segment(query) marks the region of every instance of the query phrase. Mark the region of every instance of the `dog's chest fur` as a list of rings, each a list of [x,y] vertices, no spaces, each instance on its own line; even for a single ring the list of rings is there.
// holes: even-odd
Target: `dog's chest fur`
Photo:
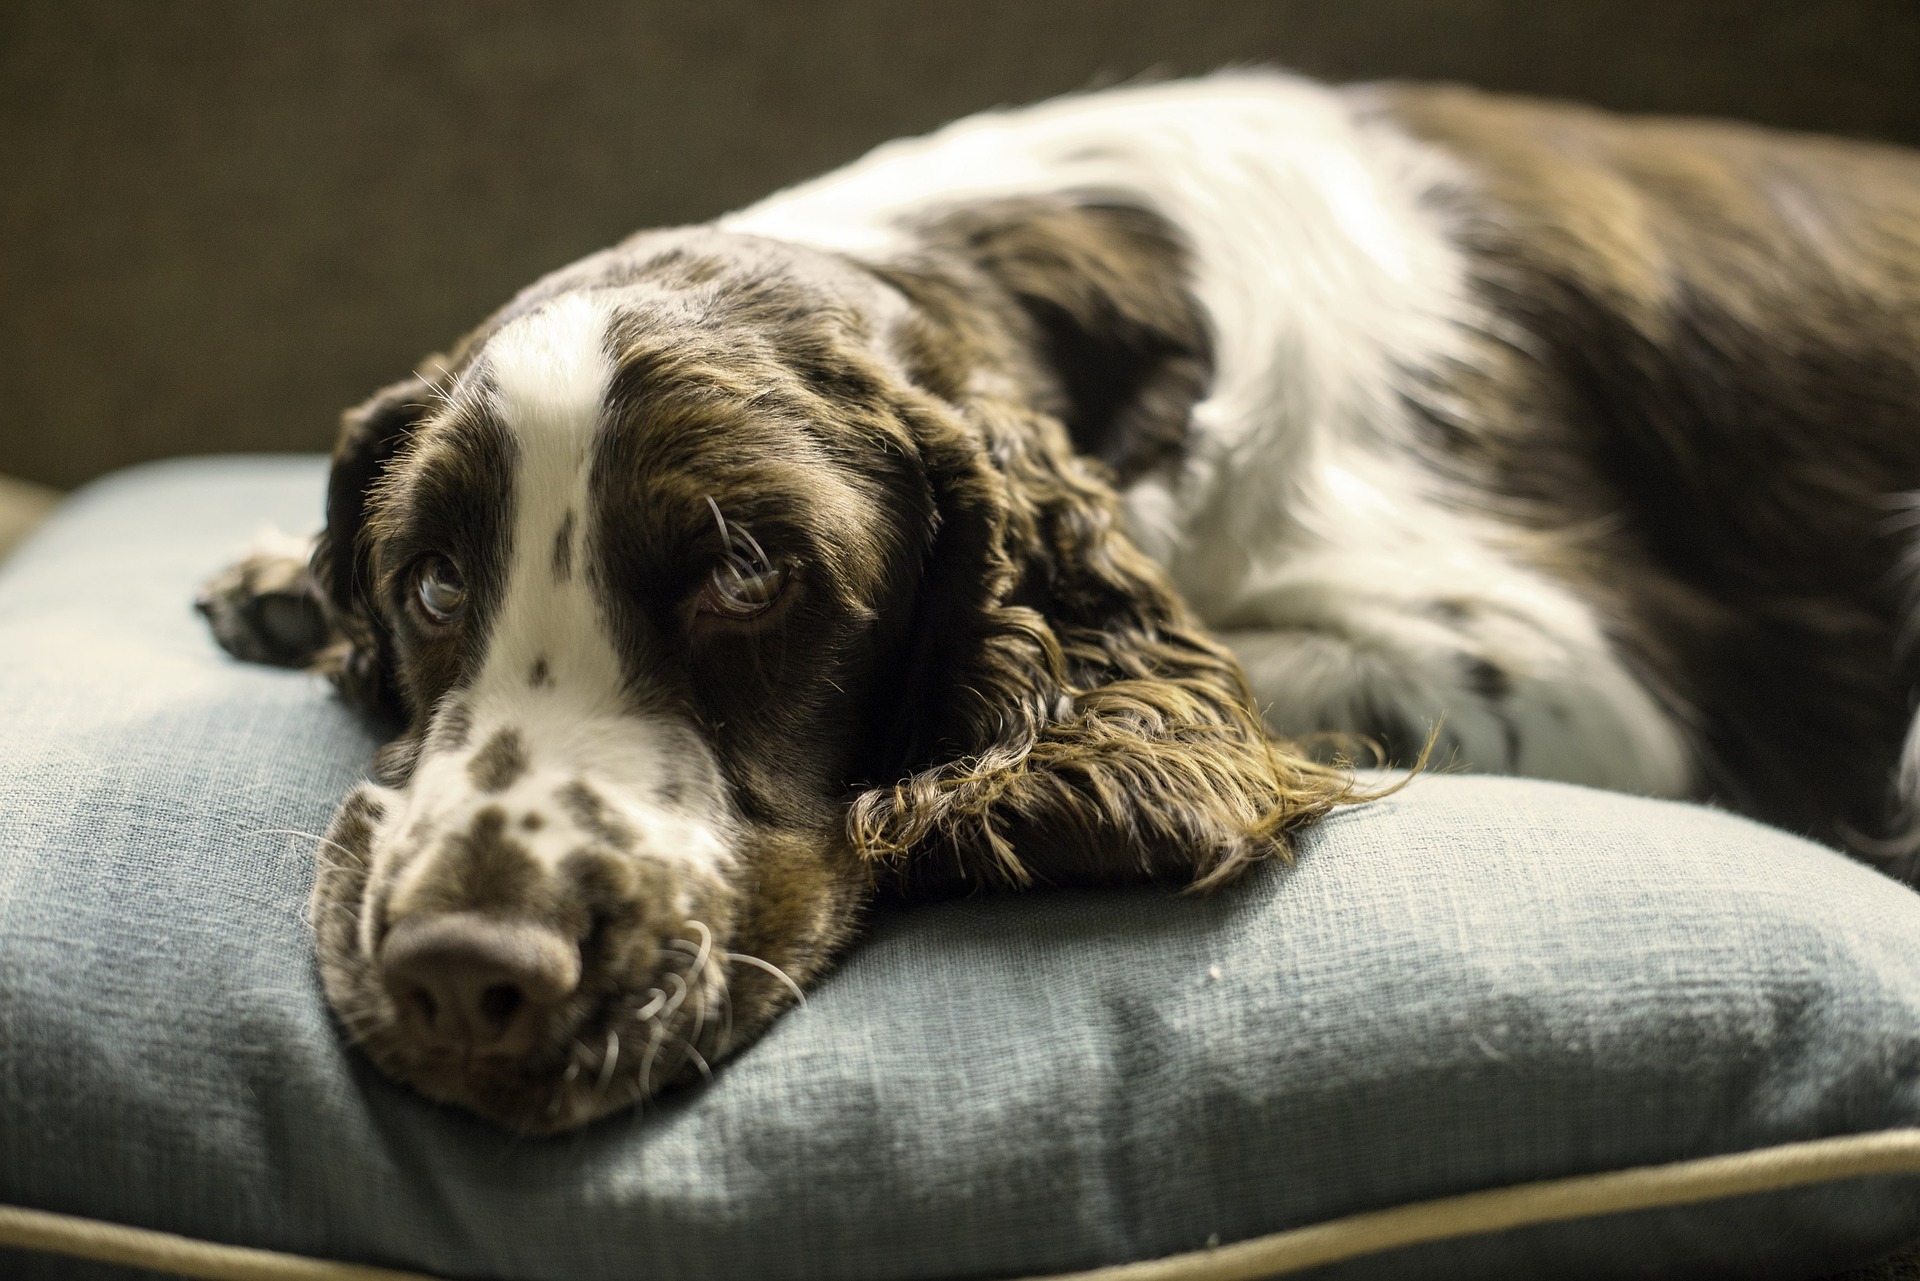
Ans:
[[[1906,724],[1910,666],[1896,645],[1907,605],[1898,495],[1920,485],[1920,167],[1906,153],[1722,125],[1635,120],[1448,89],[1327,87],[1269,75],[1231,75],[1094,96],[974,119],[904,142],[722,220],[722,225],[880,260],[912,254],[923,229],[997,202],[1063,193],[1152,210],[1186,250],[1181,269],[1209,341],[1210,377],[1175,450],[1122,481],[1130,531],[1244,662],[1271,725],[1285,734],[1361,729],[1406,754],[1437,724],[1443,753],[1465,765],[1673,795],[1708,793],[1805,831],[1876,827]]]

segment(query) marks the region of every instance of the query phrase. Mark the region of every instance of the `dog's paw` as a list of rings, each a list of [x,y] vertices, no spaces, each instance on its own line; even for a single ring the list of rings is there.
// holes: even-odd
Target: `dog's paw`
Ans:
[[[308,569],[309,544],[277,532],[262,537],[248,555],[204,584],[194,606],[207,620],[218,643],[237,658],[256,663],[294,667],[307,666],[330,641],[329,628]]]

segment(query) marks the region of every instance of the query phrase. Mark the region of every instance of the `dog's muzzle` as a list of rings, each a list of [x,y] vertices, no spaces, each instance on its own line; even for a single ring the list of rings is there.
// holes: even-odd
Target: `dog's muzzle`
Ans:
[[[615,780],[561,766],[550,769],[505,730],[471,753],[444,753],[424,759],[404,792],[365,786],[346,801],[323,848],[312,910],[328,997],[355,1038],[382,1067],[433,1097],[458,1102],[523,1131],[564,1128],[650,1092],[725,1049],[725,948],[734,911],[723,823],[688,806],[663,805],[657,781]]]

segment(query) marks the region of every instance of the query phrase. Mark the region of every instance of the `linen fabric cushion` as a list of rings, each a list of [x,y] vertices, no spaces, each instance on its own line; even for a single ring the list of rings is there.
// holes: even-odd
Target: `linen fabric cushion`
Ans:
[[[320,994],[302,917],[313,841],[378,740],[312,676],[236,664],[218,652],[190,608],[194,588],[268,519],[295,530],[317,524],[324,463],[288,458],[178,462],[120,474],[76,496],[0,574],[0,1205],[303,1255],[464,1277],[916,1278],[1042,1275],[1167,1258],[1167,1278],[1335,1258],[1324,1276],[1811,1276],[1920,1235],[1920,1147],[1877,1165],[1842,1162],[1810,1185],[1522,1226],[1370,1254],[1369,1245],[1410,1238],[1362,1223],[1334,1253],[1252,1256],[1239,1243],[1440,1198],[1736,1153],[1794,1153],[1798,1141],[1881,1135],[1920,1125],[1920,896],[1832,852],[1718,812],[1539,783],[1437,776],[1327,822],[1301,840],[1299,859],[1207,899],[1160,890],[1039,892],[888,910],[810,1000],[702,1086],[558,1140],[517,1139],[409,1094],[344,1047]],[[107,1273],[59,1252],[0,1249],[0,1274],[29,1277]]]

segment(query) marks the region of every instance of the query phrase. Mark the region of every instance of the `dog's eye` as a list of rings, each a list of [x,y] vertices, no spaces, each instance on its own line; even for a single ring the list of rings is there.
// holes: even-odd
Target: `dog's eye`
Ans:
[[[738,620],[750,619],[765,611],[777,599],[787,580],[787,569],[774,563],[749,531],[726,521],[717,504],[709,496],[707,503],[725,544],[725,550],[719,564],[715,567],[701,593],[698,604],[700,611]]]
[[[757,616],[773,604],[784,587],[787,575],[785,568],[767,563],[763,558],[753,558],[730,553],[713,571],[702,593],[699,606],[703,611],[743,620]]]
[[[423,559],[414,572],[416,596],[423,610],[434,622],[444,624],[453,622],[464,613],[467,602],[467,588],[456,566],[447,557],[436,555]]]

